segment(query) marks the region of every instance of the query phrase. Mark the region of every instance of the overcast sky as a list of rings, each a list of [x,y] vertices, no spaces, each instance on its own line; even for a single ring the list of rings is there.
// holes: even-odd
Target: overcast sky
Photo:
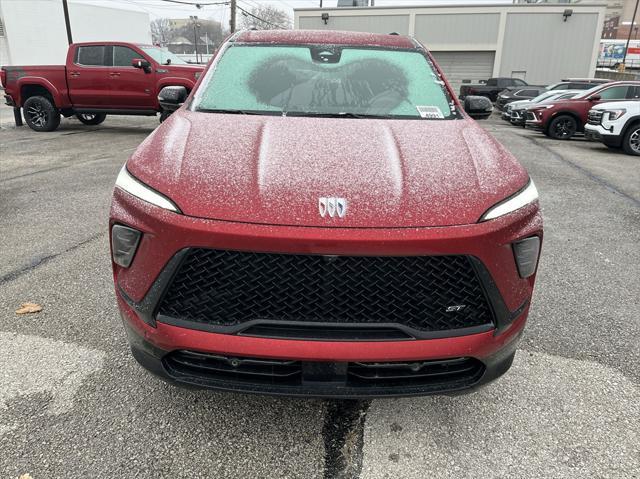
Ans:
[[[179,18],[185,18],[191,15],[197,15],[202,18],[214,18],[227,24],[229,16],[229,5],[221,5],[204,6],[200,10],[193,6],[173,4],[162,0],[70,0],[70,3],[92,3],[107,6],[111,5],[126,8],[146,11],[154,18],[160,17]],[[259,5],[271,5],[286,11],[293,18],[293,8],[319,7],[319,0],[238,0],[238,5],[248,10]],[[511,0],[376,0],[376,6],[401,6],[430,5],[439,4],[443,5],[450,4],[463,4],[512,3]],[[335,7],[338,0],[323,0],[323,7]],[[201,1],[205,4],[224,0],[180,0],[195,3]]]

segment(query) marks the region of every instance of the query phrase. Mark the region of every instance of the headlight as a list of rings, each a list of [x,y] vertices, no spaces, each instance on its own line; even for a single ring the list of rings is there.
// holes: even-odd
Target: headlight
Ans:
[[[127,170],[125,165],[121,170],[116,181],[116,187],[117,187],[142,200],[164,209],[179,213],[181,213],[179,209],[172,201],[141,182],[131,175]]]
[[[547,104],[549,105],[541,105],[536,107],[536,109],[540,109],[539,110],[552,108],[556,105],[552,104]]]
[[[608,113],[608,117],[609,121],[613,121],[618,119],[626,113],[626,109],[619,109],[615,110],[608,110],[604,113]]]
[[[497,218],[512,212],[529,204],[537,200],[539,196],[533,180],[530,180],[527,186],[514,195],[497,204],[492,207],[481,217],[480,221],[485,221]]]

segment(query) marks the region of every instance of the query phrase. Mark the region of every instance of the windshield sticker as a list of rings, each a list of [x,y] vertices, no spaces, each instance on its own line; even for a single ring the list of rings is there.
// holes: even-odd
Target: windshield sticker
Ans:
[[[416,108],[421,117],[427,119],[443,119],[444,116],[441,110],[436,106],[416,106]]]

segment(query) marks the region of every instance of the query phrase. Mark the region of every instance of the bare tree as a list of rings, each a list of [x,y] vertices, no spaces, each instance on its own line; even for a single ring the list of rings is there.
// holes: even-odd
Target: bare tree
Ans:
[[[242,18],[241,24],[243,28],[247,29],[252,28],[256,28],[261,30],[278,29],[291,29],[291,23],[289,15],[284,11],[268,5],[252,8],[250,12],[240,11]]]
[[[153,43],[163,46],[170,42],[170,41],[174,35],[170,20],[166,18],[160,18],[153,20],[150,24],[152,39]]]

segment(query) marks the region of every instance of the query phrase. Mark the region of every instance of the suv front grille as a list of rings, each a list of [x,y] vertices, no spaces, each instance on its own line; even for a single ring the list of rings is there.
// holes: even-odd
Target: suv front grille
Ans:
[[[603,115],[603,111],[597,110],[590,110],[588,114],[588,123],[593,125],[597,125],[601,124],[602,119]]]
[[[272,323],[292,322],[314,324],[325,323],[349,325],[368,325],[397,324],[420,331],[445,331],[493,324],[493,316],[482,287],[469,257],[463,256],[367,257],[272,254],[201,249],[191,249],[178,269],[159,306],[159,321],[167,317],[215,327],[237,326],[250,321]]]

